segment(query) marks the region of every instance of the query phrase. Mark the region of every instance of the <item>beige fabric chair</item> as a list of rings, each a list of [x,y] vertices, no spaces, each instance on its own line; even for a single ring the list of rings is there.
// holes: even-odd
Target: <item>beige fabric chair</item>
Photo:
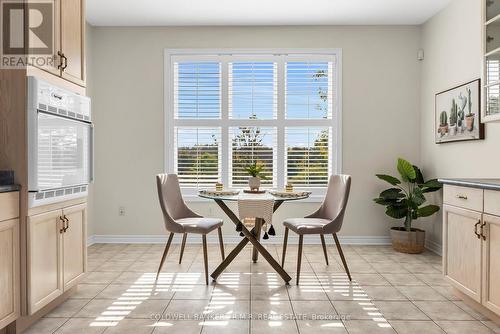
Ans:
[[[179,233],[183,234],[179,263],[181,264],[187,236],[188,233],[201,234],[203,246],[206,284],[208,285],[208,264],[206,235],[218,228],[219,241],[222,260],[225,260],[222,232],[221,228],[223,224],[223,220],[216,218],[205,218],[196,214],[187,207],[182,197],[177,175],[173,174],[160,174],[156,176],[157,182],[157,187],[160,204],[163,213],[165,228],[170,234],[162,257],[156,277],[158,278],[166,257],[174,235],[175,233]]]
[[[291,230],[299,235],[299,240],[296,283],[299,284],[301,262],[303,242],[303,236],[307,234],[319,234],[321,239],[324,254],[327,266],[328,260],[324,236],[326,234],[332,234],[349,280],[351,280],[351,276],[340,244],[336,233],[339,232],[342,226],[344,215],[348,200],[351,183],[351,177],[347,175],[332,175],[329,180],[327,192],[324,202],[316,212],[304,218],[291,218],[284,221],[285,230],[282,260],[282,266],[284,266],[288,234],[289,230]]]

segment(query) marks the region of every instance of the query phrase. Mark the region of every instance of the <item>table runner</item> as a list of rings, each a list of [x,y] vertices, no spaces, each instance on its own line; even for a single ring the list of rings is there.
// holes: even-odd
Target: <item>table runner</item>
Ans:
[[[266,194],[257,195],[253,194],[240,194],[238,197],[238,212],[240,220],[244,221],[245,219],[254,218],[260,218],[264,220],[266,226],[264,230],[265,230],[267,236],[267,228],[272,225],[272,221],[274,202],[274,198],[270,195],[266,193]]]

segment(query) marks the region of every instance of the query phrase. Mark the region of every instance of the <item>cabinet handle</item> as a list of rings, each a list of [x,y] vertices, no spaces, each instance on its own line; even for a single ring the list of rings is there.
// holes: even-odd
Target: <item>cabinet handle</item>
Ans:
[[[60,234],[64,233],[65,231],[65,221],[63,217],[61,216],[59,216],[59,219],[62,223],[62,228],[59,230]]]
[[[62,57],[64,60],[64,66],[62,68],[63,71],[67,68],[68,64],[68,62],[67,57],[63,54],[62,53]]]
[[[478,239],[482,238],[481,237],[481,233],[480,235],[477,230],[479,225],[480,223],[481,225],[481,221],[479,220],[474,226],[474,232]]]
[[[461,195],[460,194],[456,195],[456,198],[466,200],[469,198],[465,195]]]
[[[484,233],[484,227],[486,226],[486,222],[483,222],[480,227],[481,229],[481,231],[480,235],[484,241],[485,239],[486,241],[486,237]]]
[[[64,230],[65,233],[69,228],[69,220],[64,214],[63,219],[65,223]]]
[[[59,57],[59,66],[58,64],[57,68],[60,69],[63,67],[63,58],[65,57],[63,53],[60,52],[62,51],[58,51],[57,54]]]

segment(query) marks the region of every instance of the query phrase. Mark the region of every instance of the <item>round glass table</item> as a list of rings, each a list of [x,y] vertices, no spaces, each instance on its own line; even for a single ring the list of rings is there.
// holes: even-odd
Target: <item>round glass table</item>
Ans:
[[[207,199],[214,200],[216,204],[220,207],[232,222],[240,229],[244,237],[240,243],[231,251],[225,259],[215,270],[211,275],[214,281],[236,257],[244,248],[250,242],[253,246],[253,254],[252,259],[256,263],[259,252],[262,256],[284,280],[288,285],[291,278],[283,268],[272,256],[260,242],[260,234],[262,227],[265,222],[260,218],[256,218],[254,227],[249,231],[234,212],[227,206],[225,202],[236,201],[240,199],[270,199],[274,200],[273,213],[285,202],[303,200],[309,198],[309,193],[305,192],[295,195],[287,195],[281,196],[273,195],[267,192],[261,194],[245,193],[242,191],[237,194],[218,194],[215,192],[201,192],[198,196]]]

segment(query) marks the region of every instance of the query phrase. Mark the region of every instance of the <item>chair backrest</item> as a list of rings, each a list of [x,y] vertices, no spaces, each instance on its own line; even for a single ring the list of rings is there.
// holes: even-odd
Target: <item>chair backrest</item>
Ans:
[[[164,217],[165,227],[169,232],[182,233],[183,229],[182,225],[175,222],[175,220],[184,218],[195,217],[199,217],[189,209],[183,200],[179,184],[178,178],[176,174],[159,174],[156,176],[157,182],[157,187],[160,204]]]
[[[318,211],[312,215],[316,218],[328,219],[332,222],[325,227],[325,233],[331,233],[338,232],[342,225],[343,219],[349,196],[351,184],[351,176],[347,175],[332,175],[329,180],[327,192],[324,201]]]

